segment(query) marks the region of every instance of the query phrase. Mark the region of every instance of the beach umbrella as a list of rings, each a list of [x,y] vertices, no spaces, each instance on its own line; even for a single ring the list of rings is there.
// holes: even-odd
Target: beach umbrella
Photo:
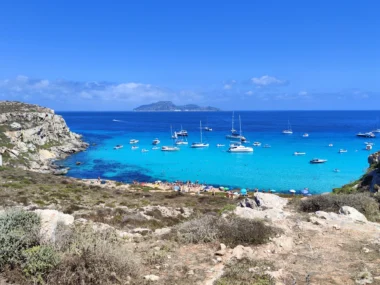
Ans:
[[[179,186],[175,186],[174,189],[175,190],[179,190]]]
[[[226,191],[230,190],[228,187],[224,187],[225,192]]]
[[[276,192],[276,190],[272,189],[271,188],[270,192]]]
[[[291,193],[296,193],[296,190],[292,189],[288,191]]]
[[[224,190],[224,187],[220,186],[222,187],[219,187],[220,190]]]

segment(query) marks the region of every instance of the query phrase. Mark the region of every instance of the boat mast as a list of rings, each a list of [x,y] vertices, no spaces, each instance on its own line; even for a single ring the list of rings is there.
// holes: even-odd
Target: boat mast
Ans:
[[[233,133],[235,131],[234,128],[234,112],[233,110],[232,119],[232,127],[231,132]]]
[[[241,138],[240,139],[242,142],[242,136],[241,123],[241,118],[239,114],[239,120],[240,130],[240,134],[239,134]]]
[[[201,120],[200,123],[200,141],[202,144],[202,129]]]

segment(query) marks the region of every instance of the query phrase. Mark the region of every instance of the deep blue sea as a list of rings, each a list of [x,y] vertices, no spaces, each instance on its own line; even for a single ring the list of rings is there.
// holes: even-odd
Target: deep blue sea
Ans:
[[[355,137],[355,133],[370,131],[377,128],[378,111],[289,111],[285,112],[271,111],[243,111],[235,113],[235,128],[239,129],[238,116],[241,116],[243,135],[252,143],[257,140],[262,143],[262,147],[254,147],[254,153],[238,154],[226,152],[229,142],[224,136],[230,132],[232,112],[161,112],[157,113],[127,112],[58,112],[66,121],[72,131],[82,134],[85,140],[92,145],[87,151],[73,155],[61,163],[71,168],[68,175],[80,178],[104,178],[127,182],[135,180],[143,182],[159,180],[173,181],[178,180],[190,180],[219,186],[270,189],[274,189],[278,192],[288,192],[290,188],[298,190],[308,187],[311,193],[320,193],[330,191],[360,177],[368,167],[367,158],[369,152],[365,150],[364,142],[371,141],[375,143],[374,150],[380,145],[380,138],[368,139]],[[182,146],[180,151],[169,153],[158,150],[152,150],[152,140],[156,138],[162,140],[159,146],[172,145],[170,130],[171,124],[174,130],[180,130],[182,125],[189,133],[189,146]],[[211,145],[206,149],[190,149],[190,143],[199,141],[199,121],[212,128],[213,132],[203,132],[203,139]],[[324,164],[314,165],[308,162],[313,158],[321,158],[329,160]],[[281,134],[287,126],[289,119],[294,133],[290,135]],[[139,149],[131,150],[130,139],[139,139]],[[295,151],[306,152],[306,156],[293,156]],[[119,144],[125,145],[122,149],[114,150],[113,147]],[[338,154],[340,148],[347,149],[348,153]],[[218,143],[227,145],[221,148],[216,147]],[[269,144],[272,148],[263,148],[263,144]],[[301,136],[305,133],[309,133],[308,139]],[[75,165],[76,160],[82,162],[80,166]],[[140,152],[144,148],[150,152]],[[333,172],[337,168],[341,172]]]

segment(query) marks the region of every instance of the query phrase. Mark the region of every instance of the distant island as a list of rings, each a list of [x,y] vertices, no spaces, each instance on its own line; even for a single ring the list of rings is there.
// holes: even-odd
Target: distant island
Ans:
[[[220,111],[220,109],[211,106],[203,107],[193,104],[189,104],[181,106],[178,106],[174,104],[170,101],[160,101],[155,103],[144,105],[142,105],[132,110],[135,110],[133,111],[145,112],[166,111],[170,112],[191,111]]]

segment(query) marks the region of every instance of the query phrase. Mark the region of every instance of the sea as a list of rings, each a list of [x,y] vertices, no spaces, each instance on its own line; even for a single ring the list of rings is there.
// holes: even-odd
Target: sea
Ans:
[[[127,183],[134,181],[144,182],[163,181],[192,181],[220,187],[258,189],[287,193],[292,189],[299,191],[307,187],[312,194],[331,192],[333,188],[340,187],[357,179],[363,175],[368,167],[367,158],[370,152],[365,149],[365,142],[374,142],[373,152],[380,143],[380,138],[360,138],[355,135],[359,132],[366,132],[376,129],[379,111],[234,111],[235,122],[234,128],[239,130],[239,115],[241,119],[242,132],[249,142],[250,147],[255,142],[261,142],[261,146],[254,148],[254,153],[232,153],[226,152],[231,141],[225,138],[232,128],[232,112],[219,112],[58,112],[66,121],[71,130],[82,135],[84,140],[91,145],[87,150],[73,155],[58,163],[70,168],[68,175],[77,178],[94,178],[111,179]],[[165,152],[153,149],[152,141],[157,138],[162,142],[158,146],[172,146],[171,131],[178,131],[182,128],[188,131],[188,146],[180,146],[179,152]],[[191,149],[191,142],[200,142],[200,120],[202,125],[212,128],[211,132],[203,130],[202,134],[203,142],[209,143],[209,147],[202,149]],[[327,159],[325,164],[312,164],[308,162],[314,158]],[[130,142],[131,138],[139,140],[138,149],[132,150]],[[286,135],[281,132],[288,127],[289,120],[294,134]],[[293,152],[306,152],[304,156],[295,156]],[[122,149],[114,150],[115,145],[123,145]],[[347,153],[339,153],[339,149],[346,149]],[[310,137],[303,137],[303,133],[308,133]],[[217,144],[224,144],[224,147],[217,147]],[[266,143],[271,148],[263,148]],[[142,153],[142,149],[149,150]],[[75,165],[79,161],[82,165]]]

